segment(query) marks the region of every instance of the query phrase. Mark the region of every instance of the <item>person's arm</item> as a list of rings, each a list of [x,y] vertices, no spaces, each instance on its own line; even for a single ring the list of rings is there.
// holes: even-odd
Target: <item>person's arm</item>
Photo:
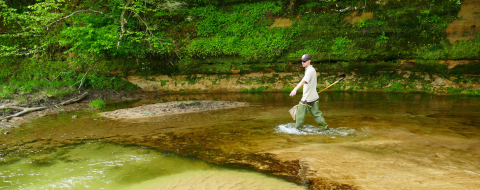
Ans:
[[[292,95],[292,97],[296,95],[297,90],[301,88],[303,85],[307,83],[305,80],[302,80],[292,91],[290,94],[291,97]]]

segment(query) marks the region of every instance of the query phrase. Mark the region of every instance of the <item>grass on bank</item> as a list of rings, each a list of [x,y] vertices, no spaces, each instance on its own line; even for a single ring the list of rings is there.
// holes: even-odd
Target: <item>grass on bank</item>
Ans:
[[[36,101],[37,100],[45,100],[48,98],[61,98],[69,95],[79,90],[79,85],[83,91],[85,89],[108,90],[136,90],[137,86],[119,77],[113,77],[90,75],[82,79],[82,75],[78,75],[71,78],[65,78],[49,81],[46,79],[32,79],[24,81],[11,79],[3,85],[0,85],[0,99],[14,99],[18,102],[25,102],[28,100],[24,97],[31,96],[30,100]]]
[[[50,82],[43,80],[32,80],[28,81],[12,81],[4,85],[0,85],[0,99],[11,99],[17,96],[21,96],[31,94],[37,97],[63,97],[64,95],[71,94],[72,90],[68,87],[70,82],[60,81],[56,81]]]
[[[89,105],[90,108],[96,110],[103,109],[107,106],[106,105],[104,101],[100,99],[96,99],[96,100],[91,101]]]

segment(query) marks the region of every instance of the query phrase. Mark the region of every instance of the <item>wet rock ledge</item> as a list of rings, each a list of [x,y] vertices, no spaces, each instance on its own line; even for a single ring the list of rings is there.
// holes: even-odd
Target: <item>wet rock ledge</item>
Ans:
[[[129,118],[131,119],[149,117],[161,116],[181,113],[194,112],[213,110],[220,109],[224,109],[237,107],[249,105],[245,102],[216,101],[176,101],[178,102],[156,103],[157,104],[143,105],[138,107],[123,109],[112,111],[100,113],[100,115],[108,118],[117,119]]]

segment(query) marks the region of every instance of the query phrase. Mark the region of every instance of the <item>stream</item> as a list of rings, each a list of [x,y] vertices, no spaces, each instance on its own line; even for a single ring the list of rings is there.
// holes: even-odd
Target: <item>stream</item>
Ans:
[[[225,109],[134,119],[108,119],[100,116],[99,112],[82,110],[43,117],[13,129],[0,137],[1,150],[0,189],[281,189],[330,188],[339,187],[354,189],[358,187],[369,189],[430,189],[438,187],[450,189],[474,189],[480,185],[480,104],[480,97],[444,96],[425,94],[381,93],[335,93],[320,93],[320,108],[331,130],[326,132],[318,131],[312,117],[308,113],[305,121],[307,128],[301,131],[294,128],[294,122],[287,111],[299,102],[300,95],[293,98],[284,93],[246,93],[179,95],[158,95],[150,92],[142,99],[117,103],[108,103],[106,111],[158,103],[190,100],[214,100],[248,102],[248,106]]]

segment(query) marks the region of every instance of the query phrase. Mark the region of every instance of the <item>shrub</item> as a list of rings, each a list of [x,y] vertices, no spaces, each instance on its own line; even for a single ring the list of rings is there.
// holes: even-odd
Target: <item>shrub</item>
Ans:
[[[89,107],[96,110],[99,109],[104,109],[106,106],[103,100],[99,99],[95,99],[97,100],[92,100],[94,101],[90,102]]]

